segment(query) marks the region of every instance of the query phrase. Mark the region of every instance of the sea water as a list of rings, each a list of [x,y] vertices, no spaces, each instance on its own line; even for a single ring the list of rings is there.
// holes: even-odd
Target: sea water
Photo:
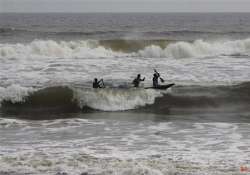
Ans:
[[[250,14],[239,13],[199,14],[186,13],[152,14],[148,13],[130,14],[13,14],[0,14],[0,99],[1,103],[0,114],[0,174],[22,175],[27,174],[75,175],[79,174],[117,174],[121,175],[134,174],[158,175],[163,174],[190,174],[194,175],[207,174],[246,174],[250,172],[250,81]],[[165,91],[142,88],[152,86],[153,69],[157,69],[166,83],[176,83],[172,88]],[[91,89],[94,77],[103,78],[107,89]],[[147,78],[138,89],[132,88],[131,83],[138,73]]]

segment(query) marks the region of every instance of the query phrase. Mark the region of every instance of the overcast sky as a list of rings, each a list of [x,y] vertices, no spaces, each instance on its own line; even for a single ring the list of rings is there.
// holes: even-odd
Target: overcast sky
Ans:
[[[84,13],[91,12],[250,12],[250,0],[0,0],[0,12],[80,12]]]

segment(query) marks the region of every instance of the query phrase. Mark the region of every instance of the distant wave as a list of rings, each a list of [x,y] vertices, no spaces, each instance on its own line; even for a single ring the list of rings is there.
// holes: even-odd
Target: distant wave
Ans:
[[[9,58],[57,58],[82,58],[119,57],[137,57],[156,58],[160,57],[165,58],[182,58],[203,57],[221,55],[250,55],[250,39],[243,39],[245,40],[221,41],[212,41],[197,40],[192,42],[180,41],[156,40],[112,40],[96,41],[92,40],[80,41],[65,41],[41,40],[36,40],[30,43],[24,44],[19,43],[17,44],[0,44],[0,58],[8,59]]]
[[[5,28],[0,28],[0,34],[14,33],[17,32],[25,32],[26,30],[11,28],[10,26],[9,28],[7,27]]]
[[[124,32],[122,31],[111,30],[103,31],[71,31],[55,31],[37,30],[33,30],[17,28],[10,27],[6,27],[4,28],[0,28],[0,33],[4,34],[5,33],[9,33],[13,34],[18,33],[28,33],[32,34],[33,33],[39,34],[60,35],[95,35],[102,34],[117,33]]]
[[[166,31],[164,32],[167,34],[215,34],[222,35],[237,34],[250,34],[250,32],[246,31],[225,31],[227,32],[223,31],[207,30],[191,30],[184,29],[180,30]],[[161,33],[165,33],[163,32],[165,31],[161,32]]]
[[[82,58],[89,57],[87,58],[109,57],[115,57],[120,55],[120,54],[111,50],[98,45],[98,41],[77,41],[63,42],[65,41],[58,42],[51,40],[36,40],[32,42],[27,44],[0,44],[0,58],[18,58],[16,59],[25,58]]]
[[[155,45],[163,49],[164,48],[170,43],[177,42],[173,40],[148,40],[124,39],[117,39],[115,40],[100,40],[99,43],[102,46],[108,49],[112,49],[114,51],[129,53],[135,52],[135,53],[139,51],[139,50],[143,50],[146,47],[150,46]]]
[[[56,30],[36,29],[31,30],[22,28],[6,27],[0,27],[0,33],[4,34],[5,33],[12,33],[12,34],[24,32],[22,33],[31,33],[29,34],[35,33],[55,35],[87,35],[85,36],[92,35],[102,35],[118,33],[123,34],[130,33],[129,30],[93,30],[89,31],[81,30],[62,30],[60,31]],[[204,30],[196,30],[180,29],[180,30],[150,31],[143,31],[137,32],[135,33],[141,34],[145,36],[155,36],[162,35],[160,36],[184,35],[209,34],[225,35],[236,34],[250,34],[250,32],[248,31],[224,31]]]
[[[82,111],[82,112],[107,111],[115,111],[134,110],[144,112],[146,111],[155,113],[166,114],[173,109],[185,110],[196,109],[207,109],[205,108],[220,110],[218,109],[224,110],[224,106],[229,106],[229,109],[236,108],[245,108],[249,110],[250,98],[250,83],[249,82],[238,85],[230,86],[202,87],[196,86],[178,87],[172,88],[175,90],[166,94],[166,92],[146,89],[123,88],[123,89],[116,88],[96,89],[81,87],[83,88],[76,88],[61,86],[44,88],[39,90],[35,90],[31,88],[26,88],[15,85],[5,88],[1,88],[0,94],[1,98],[1,111],[13,113],[21,113],[54,112],[60,113]]]
[[[250,39],[244,39],[246,40],[224,41],[219,41],[209,42],[201,40],[197,40],[193,42],[181,42],[171,43],[164,48],[162,48],[156,45],[153,45],[149,46],[138,52],[142,57],[160,57],[181,58],[202,57],[220,55],[224,55],[243,54],[249,54],[250,52]]]

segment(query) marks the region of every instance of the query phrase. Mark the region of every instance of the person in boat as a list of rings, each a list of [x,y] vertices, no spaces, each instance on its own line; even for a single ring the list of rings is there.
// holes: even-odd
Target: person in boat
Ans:
[[[162,83],[163,82],[165,81],[161,78],[159,73],[154,69],[153,80],[152,78],[153,82],[153,87],[156,88],[160,86],[158,82],[158,79],[160,79]]]
[[[104,88],[104,84],[103,79],[102,79],[98,81],[97,77],[96,79],[95,77],[93,83],[93,88]]]
[[[132,83],[133,83],[134,87],[139,87],[140,82],[145,80],[145,76],[142,80],[141,78],[141,76],[139,73],[135,79],[134,79]]]

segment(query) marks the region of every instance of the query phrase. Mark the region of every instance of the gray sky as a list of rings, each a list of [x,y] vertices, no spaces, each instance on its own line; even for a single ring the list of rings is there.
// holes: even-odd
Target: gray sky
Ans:
[[[250,12],[250,0],[0,0],[0,12],[80,12],[84,13],[89,12]]]

